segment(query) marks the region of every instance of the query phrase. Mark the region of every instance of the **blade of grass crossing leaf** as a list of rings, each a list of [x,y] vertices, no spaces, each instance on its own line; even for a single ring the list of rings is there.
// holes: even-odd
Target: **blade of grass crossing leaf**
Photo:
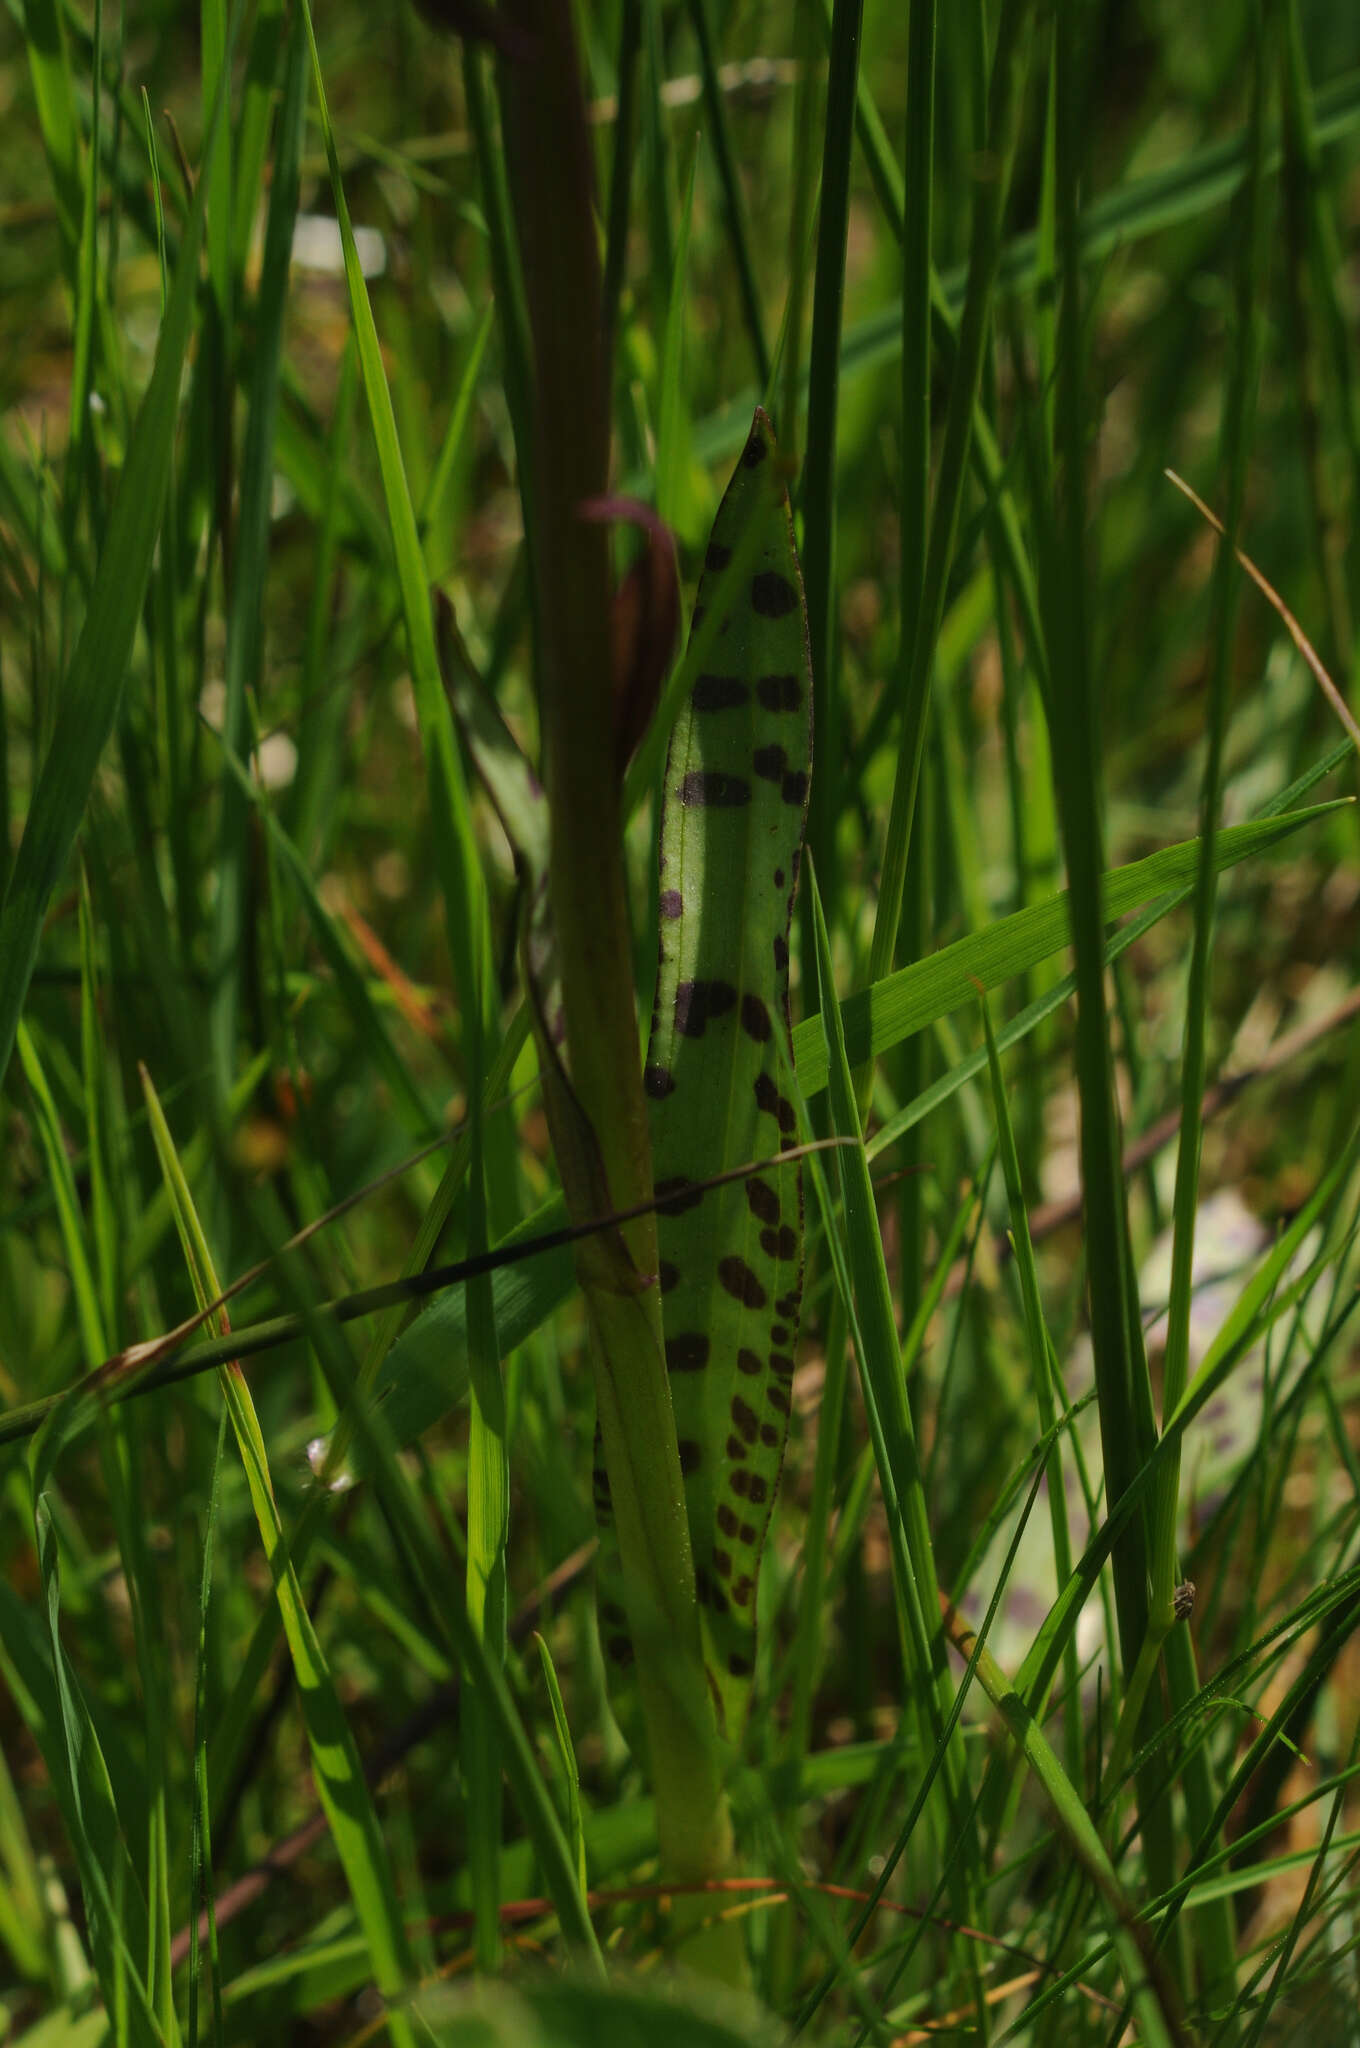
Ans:
[[[367,1938],[378,1988],[390,1997],[401,1994],[411,1975],[411,1960],[384,1845],[356,1747],[295,1572],[285,1559],[286,1543],[274,1495],[266,1448],[247,1384],[237,1365],[222,1366],[219,1381],[240,1453],[287,1640],[309,1744],[315,1781],[360,1923]],[[175,1203],[177,1222],[196,1297],[202,1306],[221,1292],[211,1256],[149,1075],[143,1070],[143,1087],[158,1158]],[[415,2048],[415,2034],[405,2014],[395,2007],[386,2018],[396,2048]]]
[[[1071,941],[1073,915],[1069,890],[1008,917],[876,982],[846,999],[842,1011],[849,1054],[856,1067],[976,996],[977,981],[988,990],[1059,950]],[[1196,870],[1198,841],[1187,841],[1107,873],[1096,885],[1102,924],[1148,902],[1149,898],[1190,882]],[[1321,817],[1335,806],[1324,805],[1285,816],[1264,817],[1219,833],[1216,857],[1226,867],[1270,846],[1302,824]],[[809,1098],[827,1085],[827,1058],[817,1019],[805,1019],[794,1029],[793,1040],[800,1087]]]
[[[247,751],[246,692],[258,690],[263,653],[264,605],[269,546],[279,374],[293,235],[299,196],[299,161],[305,104],[305,49],[296,16],[287,51],[255,325],[255,339],[229,600],[222,737],[224,747],[239,756]],[[223,788],[216,872],[213,993],[210,1017],[210,1036],[219,1093],[225,1098],[235,1071],[237,1021],[241,983],[246,967],[245,887],[249,804],[239,786],[229,777]],[[225,185],[209,233],[221,239],[224,251],[210,247],[210,261],[219,290],[230,293],[230,193]],[[219,176],[229,171],[229,159],[221,160]]]
[[[198,249],[212,166],[207,164],[197,187],[182,240],[173,289],[160,332],[152,376],[132,430],[84,622],[64,678],[55,728],[38,778],[0,912],[0,1081],[7,1071],[50,897],[63,873],[99,759],[116,718],[160,522],[177,419],[180,376],[196,304]],[[211,119],[220,119],[220,94]]]
[[[872,1187],[869,1178],[836,994],[831,952],[812,863],[804,880],[813,902],[821,1012],[828,1050],[832,1129],[862,1142],[835,1155],[844,1197],[849,1269],[864,1343],[858,1353],[862,1381],[880,1417],[886,1466],[880,1468],[881,1484],[892,1487],[900,1506],[909,1575],[898,1587],[913,1667],[909,1675],[924,1701],[925,1724],[935,1742],[940,1742],[954,1703],[938,1603],[938,1582],[912,1418],[902,1377],[900,1347]],[[945,1744],[940,1768],[951,1835],[964,1834],[964,1873],[955,1902],[970,1923],[978,1909],[979,1849],[969,1810],[967,1763],[958,1736]],[[982,1990],[971,1955],[964,1963],[981,2011]]]
[[[373,428],[405,622],[417,714],[429,775],[432,836],[457,987],[465,1005],[482,989],[485,1000],[492,986],[485,888],[470,817],[466,788],[440,674],[424,562],[369,296],[358,257],[327,102],[310,6],[302,0],[302,11],[343,250],[347,285],[358,344],[361,373]],[[495,1021],[486,1016],[488,1032]]]

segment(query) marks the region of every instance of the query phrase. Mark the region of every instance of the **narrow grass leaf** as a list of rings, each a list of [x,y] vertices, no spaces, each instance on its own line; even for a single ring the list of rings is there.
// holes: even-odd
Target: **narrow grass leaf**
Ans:
[[[559,1758],[567,1794],[567,1827],[569,1843],[575,1858],[580,1888],[584,1894],[587,1887],[587,1869],[579,1774],[566,1711],[549,1647],[542,1635],[535,1633],[535,1641],[551,1708]]]
[[[845,1203],[844,1226],[862,1344],[857,1353],[866,1394],[879,1418],[886,1468],[880,1468],[880,1483],[895,1494],[901,1512],[907,1572],[899,1575],[898,1597],[915,1667],[910,1676],[922,1699],[924,1725],[943,1750],[941,1768],[951,1833],[963,1837],[965,1874],[954,1903],[969,1916],[981,1908],[974,1891],[981,1862],[969,1808],[967,1767],[960,1738],[945,1736],[954,1702],[940,1618],[938,1580],[913,1421],[902,1375],[900,1345],[873,1192],[862,1143],[835,1154]],[[847,1050],[835,988],[831,950],[812,863],[804,880],[811,893],[816,937],[821,1016],[828,1052],[832,1128],[842,1134],[862,1139]]]
[[[310,6],[302,0],[302,16],[309,46],[320,118],[343,249],[347,285],[358,345],[361,374],[372,423],[406,629],[418,721],[428,769],[432,835],[457,986],[464,1005],[475,1001],[475,992],[490,985],[485,887],[472,828],[467,793],[441,680],[423,554],[398,439],[394,413],[368,291],[357,252],[324,85]]]
[[[24,830],[0,910],[0,1081],[7,1070],[19,1019],[36,962],[43,921],[52,893],[62,877],[102,751],[115,723],[152,559],[170,468],[182,370],[196,303],[199,244],[211,174],[207,165],[200,177],[182,240],[173,287],[160,332],[153,371],[131,435],[83,625],[63,681],[55,729],[34,790]]]
[[[412,1964],[383,1840],[354,1741],[293,1566],[286,1559],[286,1542],[274,1495],[266,1448],[249,1390],[238,1365],[225,1364],[219,1379],[240,1453],[292,1660],[317,1789],[371,1954],[376,1982],[385,1995],[401,1995],[411,1978]],[[172,1194],[183,1247],[200,1307],[218,1296],[220,1289],[207,1244],[150,1078],[143,1070],[143,1087],[162,1173]],[[411,2022],[399,2008],[388,2013],[388,2025],[395,2048],[416,2048]]]
[[[979,981],[987,991],[1045,959],[1070,942],[1070,892],[1064,891],[1038,904],[1028,906],[847,998],[841,1008],[851,1064],[857,1067],[976,996]],[[1109,872],[1103,878],[1100,901],[1101,920],[1107,923],[1167,891],[1191,883],[1197,868],[1198,840],[1183,842]],[[1248,822],[1219,833],[1215,857],[1225,868],[1273,845],[1300,826],[1333,811],[1338,805],[1319,805],[1308,810]],[[810,1098],[827,1085],[826,1055],[817,1018],[809,1018],[796,1026],[793,1036],[800,1088]]]

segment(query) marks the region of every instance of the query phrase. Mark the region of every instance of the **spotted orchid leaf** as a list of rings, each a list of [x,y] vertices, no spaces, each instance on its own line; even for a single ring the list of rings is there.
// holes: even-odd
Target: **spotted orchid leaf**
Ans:
[[[720,1727],[735,1742],[745,1719],[753,1670],[757,1573],[784,1454],[802,1285],[803,1237],[801,1166],[782,1160],[731,1185],[701,1189],[716,1172],[777,1155],[796,1143],[795,1116],[782,1076],[793,1069],[788,992],[788,937],[803,838],[811,760],[811,668],[803,592],[788,503],[769,419],[758,409],[745,449],[715,519],[694,616],[696,626],[739,547],[753,569],[719,625],[711,671],[699,674],[673,729],[665,773],[660,842],[660,958],[645,1079],[651,1122],[666,1352],[693,1547],[705,1661]]]

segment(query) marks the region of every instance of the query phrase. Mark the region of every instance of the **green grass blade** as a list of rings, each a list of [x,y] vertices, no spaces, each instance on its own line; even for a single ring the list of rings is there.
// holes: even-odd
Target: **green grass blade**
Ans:
[[[275,425],[292,244],[299,199],[299,163],[306,95],[305,45],[295,19],[287,50],[260,282],[255,311],[255,342],[240,485],[240,506],[233,546],[221,740],[226,750],[239,756],[247,752],[247,693],[258,693],[263,657],[265,590],[270,541]],[[223,787],[217,865],[214,940],[214,974],[210,1034],[218,1087],[224,1097],[235,1074],[237,1024],[241,984],[247,970],[246,873],[249,806],[238,784],[228,777]],[[229,195],[224,188],[216,218],[229,258]],[[229,274],[221,282],[224,293],[232,289]]]
[[[357,337],[361,373],[373,429],[401,597],[419,726],[427,763],[433,843],[456,982],[464,1004],[474,1001],[474,991],[491,987],[485,888],[471,824],[466,787],[440,676],[425,566],[370,300],[357,253],[324,86],[310,7],[304,0],[302,10],[343,249],[349,299]]]
[[[223,1366],[219,1381],[242,1461],[260,1536],[270,1565],[309,1743],[314,1777],[361,1926],[368,1940],[377,1986],[389,1997],[403,1993],[411,1978],[412,1964],[384,1842],[364,1777],[358,1751],[293,1566],[288,1560],[264,1440],[247,1384],[237,1365]],[[199,1306],[217,1297],[221,1287],[154,1088],[143,1070],[143,1087],[162,1173],[171,1192],[182,1243]],[[387,2025],[395,2048],[415,2048],[415,2035],[406,2014],[390,2010]]]
[[[976,996],[977,981],[988,991],[1063,948],[1072,939],[1071,891],[1064,891],[965,938],[847,998],[842,1007],[848,1050],[856,1068]],[[1099,892],[1098,922],[1105,924],[1165,892],[1191,883],[1197,867],[1198,841],[1186,841],[1106,874]],[[1263,849],[1311,819],[1321,817],[1336,806],[1325,805],[1279,818],[1263,818],[1219,833],[1216,856],[1226,867]],[[817,1018],[800,1022],[793,1034],[799,1084],[806,1097],[814,1095],[827,1085],[827,1066]]]
[[[855,106],[863,10],[862,0],[837,0],[832,22],[810,346],[806,446],[801,493],[803,519],[802,566],[813,674],[816,772],[811,783],[807,834],[828,901],[836,901],[835,822],[839,815],[840,714],[835,603],[837,411]]]
[[[765,337],[761,304],[751,256],[744,201],[732,150],[724,96],[718,74],[707,0],[687,0],[687,9],[698,47],[709,143],[715,156],[723,198],[725,222],[748,340],[754,360],[756,383],[763,392],[769,388],[772,364]],[[793,421],[783,422],[786,436],[793,437]]]
[[[968,1798],[968,1770],[960,1737],[946,1735],[955,1701],[940,1614],[938,1579],[912,1415],[901,1371],[899,1342],[872,1186],[861,1142],[835,1154],[845,1205],[844,1223],[854,1307],[860,1333],[857,1352],[866,1401],[876,1416],[881,1438],[875,1445],[885,1497],[894,1496],[900,1513],[904,1551],[896,1591],[914,1666],[907,1675],[920,1696],[923,1726],[932,1742],[943,1745],[941,1771],[951,1837],[962,1840],[965,1876],[955,1895],[956,1908],[970,1914],[978,1909],[975,1888],[980,1859]],[[811,894],[817,943],[821,1017],[828,1048],[832,1129],[862,1140],[846,1043],[834,982],[830,946],[812,864],[803,882]]]
[[[952,560],[1001,247],[1001,230],[1018,133],[1028,38],[1028,0],[1005,0],[998,25],[990,91],[987,183],[974,193],[969,274],[923,571],[910,564],[911,586],[904,584],[904,644],[902,733],[885,845],[870,961],[870,978],[876,982],[891,966],[896,944],[926,730],[930,678]],[[908,400],[919,411],[920,389],[914,389]],[[912,588],[919,592],[914,609],[906,610]],[[916,528],[904,524],[904,544]]]
[[[52,893],[62,877],[102,751],[116,720],[155,545],[171,462],[181,373],[195,308],[199,243],[211,173],[207,166],[199,181],[181,245],[173,287],[158,341],[154,370],[131,435],[83,625],[63,682],[55,729],[34,790],[24,830],[0,910],[0,1080],[7,1070],[18,1024],[37,957],[43,922]]]

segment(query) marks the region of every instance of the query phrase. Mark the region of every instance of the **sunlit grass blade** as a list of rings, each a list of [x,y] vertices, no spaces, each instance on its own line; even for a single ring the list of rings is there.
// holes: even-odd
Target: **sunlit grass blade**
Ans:
[[[536,1634],[535,1639],[545,1684],[548,1690],[561,1768],[567,1795],[567,1828],[569,1842],[575,1858],[580,1887],[584,1895],[587,1887],[587,1871],[579,1772],[565,1707],[550,1651],[544,1637]]]
[[[1072,940],[1071,891],[1065,891],[952,944],[848,997],[842,1006],[847,1045],[855,1067],[976,996],[978,981],[988,990],[1060,950]],[[1107,873],[1100,886],[1100,923],[1108,922],[1169,890],[1190,885],[1196,870],[1199,841],[1187,841]],[[1216,858],[1226,866],[1272,844],[1311,818],[1320,817],[1335,806],[1324,805],[1305,811],[1267,818],[1224,830],[1217,837]],[[810,1097],[826,1086],[827,1064],[817,1019],[804,1019],[792,1034],[800,1087]]]
[[[873,1192],[862,1145],[836,1155],[845,1208],[846,1263],[852,1284],[861,1383],[879,1435],[875,1448],[885,1500],[892,1493],[901,1522],[901,1548],[894,1546],[901,1621],[912,1660],[909,1681],[916,1692],[924,1741],[944,1744],[941,1771],[950,1834],[962,1838],[964,1875],[955,1901],[960,1911],[976,1911],[980,1858],[969,1809],[968,1770],[960,1739],[945,1736],[955,1699],[946,1661],[931,1530],[922,1484],[915,1429],[900,1368],[900,1347]],[[811,891],[817,941],[821,1023],[828,1049],[832,1127],[856,1140],[861,1136],[827,933],[811,862],[803,885]]]
[[[286,1541],[274,1493],[267,1452],[249,1390],[239,1367],[228,1362],[220,1370],[220,1384],[244,1468],[266,1558],[279,1567],[274,1584],[307,1731],[314,1776],[361,1926],[368,1939],[377,1987],[389,1996],[404,1994],[411,1980],[412,1964],[385,1847],[354,1740],[293,1566],[285,1561]],[[204,1236],[150,1077],[143,1072],[143,1086],[161,1170],[171,1191],[186,1259],[200,1306],[218,1297],[220,1288]],[[404,2011],[390,2010],[387,2023],[395,2048],[414,2048],[415,2035]]]

